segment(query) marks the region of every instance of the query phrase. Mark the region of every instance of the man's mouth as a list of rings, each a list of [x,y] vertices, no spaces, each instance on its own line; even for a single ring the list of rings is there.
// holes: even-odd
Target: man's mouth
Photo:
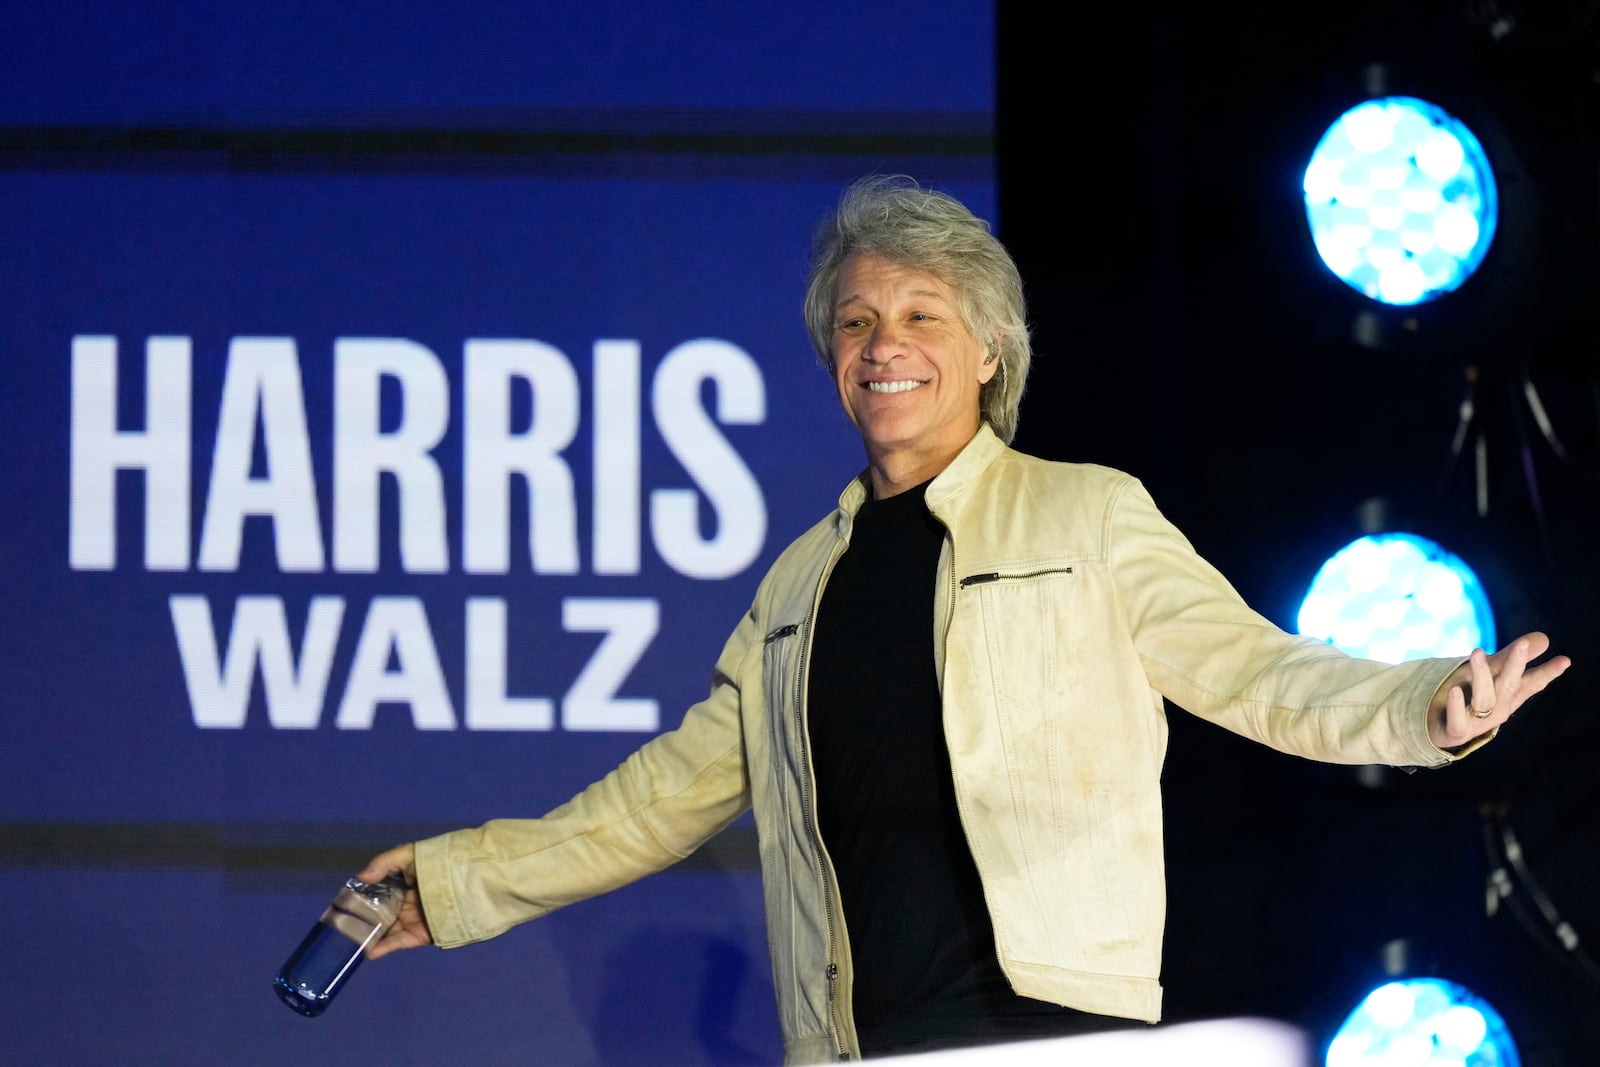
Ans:
[[[923,381],[907,379],[887,382],[870,381],[865,384],[871,392],[883,394],[908,392],[925,384]]]

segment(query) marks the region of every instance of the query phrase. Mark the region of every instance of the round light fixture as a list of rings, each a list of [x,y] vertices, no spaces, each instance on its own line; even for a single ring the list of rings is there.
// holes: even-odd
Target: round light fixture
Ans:
[[[1298,633],[1325,641],[1353,655],[1393,663],[1428,657],[1466,656],[1474,648],[1495,649],[1495,625],[1486,594],[1477,576],[1465,562],[1432,540],[1414,534],[1393,532],[1360,537],[1335,553],[1318,570],[1297,614]]]
[[[1426,302],[1458,288],[1480,265],[1494,237],[1498,208],[1495,178],[1480,143],[1465,125],[1436,105],[1411,97],[1395,96],[1369,100],[1344,113],[1327,130],[1313,152],[1303,182],[1306,210],[1315,247],[1324,264],[1346,284],[1380,303],[1405,306]]]
[[[1326,1067],[1520,1067],[1520,1058],[1503,1017],[1484,999],[1457,983],[1438,978],[1395,980],[1372,990],[1348,1017],[1330,1043],[1325,1058]]]

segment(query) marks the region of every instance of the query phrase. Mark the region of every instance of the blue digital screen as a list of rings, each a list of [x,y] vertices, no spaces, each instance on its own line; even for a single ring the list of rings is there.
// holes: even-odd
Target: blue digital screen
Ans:
[[[543,1048],[549,1063],[775,1062],[779,1052],[755,865],[738,824],[709,856],[486,945],[371,964],[315,1023],[293,1016],[269,994],[271,976],[356,862],[400,840],[502,816],[539,815],[601,775],[707,691],[713,660],[779,550],[829,509],[864,457],[805,336],[800,310],[810,232],[850,178],[905,171],[993,218],[993,10],[979,3],[706,10],[685,4],[476,5],[470,13],[403,5],[234,9],[188,2],[116,8],[74,3],[7,13],[0,46],[0,350],[9,374],[0,396],[0,548],[7,610],[0,617],[0,886],[25,916],[8,951],[17,980],[0,1013],[18,1062],[214,1063],[319,1062],[361,1047],[394,1063],[522,1061]]]

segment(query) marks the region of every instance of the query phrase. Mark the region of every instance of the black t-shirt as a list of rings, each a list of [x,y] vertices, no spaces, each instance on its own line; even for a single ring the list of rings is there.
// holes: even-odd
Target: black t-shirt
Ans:
[[[828,580],[815,625],[809,678],[808,723],[817,780],[819,829],[836,869],[855,970],[853,1009],[863,1052],[871,1054],[1104,1029],[1123,1022],[1016,996],[999,968],[982,888],[957,814],[934,658],[934,599],[943,528],[925,507],[923,486],[884,500],[865,503],[855,521],[850,544]]]

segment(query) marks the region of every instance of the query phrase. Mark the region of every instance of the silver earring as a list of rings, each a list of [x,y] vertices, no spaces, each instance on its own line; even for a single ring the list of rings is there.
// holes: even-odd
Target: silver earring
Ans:
[[[993,342],[988,345],[988,354],[984,362],[985,365],[992,364],[999,355],[997,347]]]

